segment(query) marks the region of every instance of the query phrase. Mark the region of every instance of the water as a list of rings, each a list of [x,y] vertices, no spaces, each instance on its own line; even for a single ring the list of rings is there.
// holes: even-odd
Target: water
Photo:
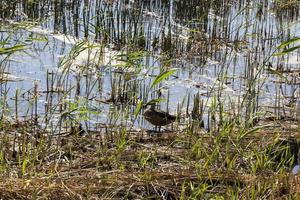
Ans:
[[[35,40],[22,52],[17,52],[1,63],[1,70],[23,80],[7,82],[8,99],[13,99],[18,89],[18,94],[26,94],[34,89],[34,81],[38,85],[39,97],[37,110],[39,115],[44,116],[50,111],[45,108],[45,103],[49,104],[46,92],[47,88],[46,71],[56,73],[53,77],[55,87],[60,87],[72,91],[65,97],[61,94],[54,94],[51,105],[59,103],[62,98],[66,103],[75,101],[77,94],[76,89],[80,88],[79,96],[90,101],[81,100],[80,104],[87,103],[88,109],[101,111],[89,116],[91,127],[96,123],[110,123],[111,110],[121,110],[121,117],[117,117],[118,123],[123,123],[123,117],[130,113],[128,125],[134,124],[136,128],[150,126],[142,122],[142,116],[135,122],[133,114],[137,105],[132,102],[125,102],[130,107],[120,106],[120,99],[113,104],[103,103],[112,97],[113,87],[124,85],[132,90],[136,88],[136,101],[141,100],[147,101],[158,96],[156,89],[161,88],[162,96],[169,101],[161,103],[161,109],[167,110],[174,115],[178,110],[178,105],[183,105],[180,109],[181,113],[191,112],[193,105],[192,98],[198,92],[205,104],[204,118],[208,118],[208,113],[213,111],[212,100],[219,95],[225,111],[233,115],[250,116],[261,110],[271,111],[277,115],[286,114],[285,106],[300,98],[298,52],[288,55],[283,59],[271,55],[279,44],[290,37],[299,36],[299,7],[293,16],[278,11],[275,4],[270,1],[259,1],[231,3],[227,1],[211,4],[195,1],[142,1],[117,1],[110,3],[94,0],[87,5],[80,1],[78,5],[65,4],[61,10],[51,6],[38,9],[35,17],[46,13],[50,17],[35,28],[20,29],[11,36],[11,41],[26,41],[29,37],[48,38],[43,42]],[[71,62],[69,74],[64,72],[65,66],[60,64],[64,56],[68,56],[76,42],[81,42],[85,36],[92,45],[102,46],[102,61],[95,59],[100,54],[83,51]],[[118,55],[129,53],[128,48],[131,52],[139,50],[150,52],[147,56],[140,57],[132,69],[118,67]],[[168,69],[176,68],[177,72],[166,81],[162,82],[157,88],[152,89],[148,86],[163,68]],[[21,116],[32,112],[32,103],[24,95],[19,98],[19,111]],[[34,13],[19,6],[14,20],[23,20]],[[293,70],[297,73],[285,73],[288,82],[270,72],[268,62],[274,69],[284,71]],[[9,100],[8,105],[11,111],[9,115],[14,116],[15,101]],[[4,29],[0,34],[1,39],[7,38],[8,31]],[[78,70],[82,65],[90,65],[89,70]],[[2,86],[2,98],[6,90]],[[80,84],[75,84],[80,75]],[[189,96],[191,97],[188,109],[187,104]],[[127,75],[130,70],[135,74]],[[242,98],[246,101],[241,106]],[[1,55],[2,60],[7,55]],[[56,111],[54,117],[60,114]],[[253,107],[250,112],[247,108]],[[41,8],[44,2],[40,2]],[[45,123],[43,116],[41,121]]]
[[[299,165],[295,165],[292,170],[292,174],[294,175],[298,174],[300,170],[300,166]]]

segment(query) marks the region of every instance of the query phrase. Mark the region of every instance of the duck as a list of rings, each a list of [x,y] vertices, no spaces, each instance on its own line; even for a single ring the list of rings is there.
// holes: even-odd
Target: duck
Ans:
[[[143,115],[145,119],[153,125],[159,127],[167,125],[175,121],[176,120],[176,116],[170,114],[164,111],[158,110],[155,108],[156,106],[155,104],[151,104],[149,109],[148,104],[147,106],[148,108],[144,111]]]

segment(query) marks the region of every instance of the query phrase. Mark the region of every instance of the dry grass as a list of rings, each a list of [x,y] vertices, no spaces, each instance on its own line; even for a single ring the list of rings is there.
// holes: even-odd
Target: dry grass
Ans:
[[[140,199],[145,198],[164,199],[210,198],[218,196],[229,197],[233,195],[239,198],[248,198],[252,197],[269,199],[295,197],[299,196],[299,176],[292,175],[285,169],[275,170],[262,162],[254,172],[251,166],[257,164],[258,160],[253,154],[263,155],[265,149],[276,143],[279,139],[290,137],[290,133],[282,131],[285,127],[274,126],[265,130],[259,130],[242,139],[238,139],[237,132],[233,131],[221,137],[218,135],[204,134],[200,131],[193,133],[189,133],[185,130],[180,132],[169,132],[157,134],[136,131],[127,132],[126,145],[122,147],[118,146],[117,140],[113,142],[101,140],[98,134],[81,136],[65,134],[53,137],[51,147],[46,147],[47,142],[37,144],[34,137],[23,138],[27,128],[33,129],[33,125],[10,125],[11,129],[5,129],[6,136],[11,138],[6,141],[17,141],[26,140],[27,144],[20,142],[20,148],[16,148],[15,156],[7,156],[12,153],[12,144],[8,142],[6,149],[10,152],[3,152],[6,157],[1,161],[2,179],[0,186],[0,194],[1,198],[18,199],[47,198],[52,199],[79,199],[83,198],[94,199]],[[36,143],[38,152],[34,153],[35,151],[29,147]],[[13,139],[15,135],[15,130],[22,130],[17,138]],[[29,160],[24,170],[24,159]],[[270,158],[266,155],[266,164]],[[20,152],[26,145],[25,152]],[[295,131],[296,137],[299,133]]]

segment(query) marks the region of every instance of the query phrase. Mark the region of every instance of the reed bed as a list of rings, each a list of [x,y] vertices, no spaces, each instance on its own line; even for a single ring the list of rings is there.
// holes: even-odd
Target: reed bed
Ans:
[[[300,101],[298,55],[297,36],[294,32],[298,25],[299,3],[276,1],[199,1],[195,0],[181,1],[152,0],[148,1],[104,1],[100,0],[80,1],[38,1],[16,0],[0,4],[0,148],[0,197],[4,199],[145,199],[299,199],[299,175]],[[153,102],[161,109],[176,115],[176,121],[159,132],[144,119],[142,114],[147,104]],[[33,55],[47,58],[53,52],[55,67],[47,67],[39,78],[29,79],[30,73],[22,74],[22,61],[30,55],[29,65],[37,65]]]

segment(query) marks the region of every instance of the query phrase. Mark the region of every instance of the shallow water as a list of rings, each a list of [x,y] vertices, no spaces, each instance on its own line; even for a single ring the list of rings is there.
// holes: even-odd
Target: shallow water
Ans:
[[[211,110],[213,97],[221,94],[221,102],[225,105],[225,109],[245,116],[249,112],[246,107],[253,106],[255,111],[267,110],[279,114],[286,110],[285,106],[300,98],[298,52],[287,55],[283,59],[271,55],[280,43],[289,38],[299,36],[299,7],[294,8],[295,14],[291,16],[281,13],[271,1],[240,1],[236,3],[229,1],[224,1],[214,4],[210,4],[199,1],[154,1],[116,1],[110,4],[103,1],[93,0],[85,7],[84,2],[79,1],[81,5],[72,5],[66,4],[61,11],[55,12],[46,6],[40,13],[49,13],[49,18],[36,28],[21,29],[11,36],[11,41],[25,41],[29,36],[40,37],[47,37],[47,42],[34,41],[24,52],[19,52],[9,57],[9,61],[2,62],[1,66],[2,70],[22,79],[18,81],[10,81],[5,84],[8,90],[8,105],[10,115],[14,117],[15,103],[13,99],[17,89],[20,95],[19,102],[19,116],[26,115],[33,112],[32,101],[26,99],[27,91],[33,91],[34,83],[38,85],[39,94],[37,111],[39,115],[44,116],[50,111],[45,108],[45,103],[49,104],[46,93],[41,93],[47,90],[47,71],[55,73],[54,78],[54,86],[62,87],[71,91],[64,99],[73,102],[79,87],[76,83],[76,76],[80,75],[80,89],[79,96],[89,99],[88,104],[90,110],[100,110],[100,113],[89,113],[90,119],[88,124],[103,123],[111,123],[112,118],[117,118],[118,123],[122,123],[127,112],[131,113],[127,125],[134,123],[135,127],[150,127],[139,116],[136,122],[133,115],[136,105],[131,105],[129,111],[119,103],[111,104],[102,103],[111,97],[112,89],[112,82],[120,81],[129,87],[139,87],[136,91],[138,99],[146,101],[159,96],[149,86],[154,78],[165,67],[178,69],[175,74],[158,86],[162,88],[162,96],[169,100],[161,103],[161,109],[166,110],[175,115],[178,105],[182,104],[181,112],[185,114],[189,95],[191,97],[188,112],[192,110],[194,94],[200,93],[201,98],[205,103],[204,119]],[[94,54],[88,59],[89,53],[81,52],[68,67],[70,73],[65,73],[60,62],[64,56],[68,56],[72,48],[77,42],[82,41],[86,34],[90,42],[105,49],[104,57],[109,57],[112,62],[95,63]],[[143,44],[142,49],[151,53],[140,58],[141,67],[134,67],[134,75],[130,75],[129,80],[125,80],[125,72],[116,67],[119,54],[126,54],[130,42],[137,38],[144,38],[144,40],[136,40]],[[260,68],[264,65],[283,71],[298,70],[298,73],[283,73],[289,82]],[[19,7],[15,19],[30,17],[29,12]],[[52,105],[57,104],[64,94],[54,94]],[[92,65],[89,70],[79,73],[80,65]],[[5,39],[9,31],[4,29],[0,33],[0,38]],[[115,116],[110,110],[121,110],[120,117]],[[169,41],[167,37],[171,37],[171,47],[164,45],[164,41]],[[245,97],[249,102],[243,105],[239,104]],[[95,26],[101,27],[105,31],[96,32]],[[157,47],[152,44],[155,40],[159,41]],[[163,64],[163,60],[170,60],[169,64]],[[53,117],[53,121],[60,121],[59,117]],[[2,99],[4,96],[5,87],[2,87]],[[163,56],[165,50],[170,51]],[[1,55],[2,60],[7,55]],[[60,116],[58,111],[54,116]],[[84,76],[85,73],[93,75]],[[63,81],[59,83],[60,76]],[[250,85],[254,87],[249,90]],[[43,117],[41,121],[45,122]]]

